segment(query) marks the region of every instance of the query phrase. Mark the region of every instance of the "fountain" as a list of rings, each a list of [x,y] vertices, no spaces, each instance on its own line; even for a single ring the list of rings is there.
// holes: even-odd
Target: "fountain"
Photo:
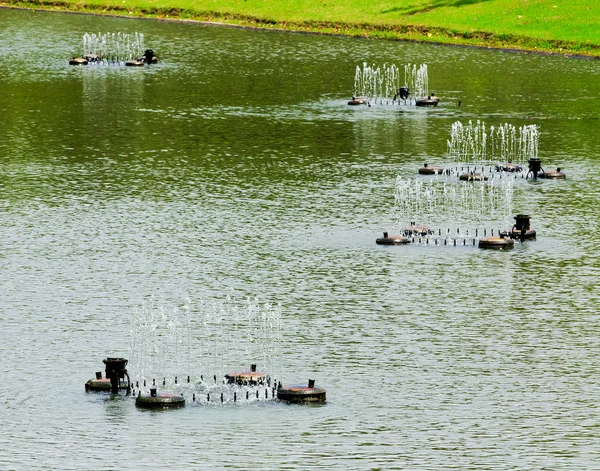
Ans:
[[[205,302],[194,304],[190,301],[180,308],[167,309],[150,302],[134,312],[132,322],[130,355],[133,387],[137,392],[136,404],[142,407],[158,407],[158,403],[171,407],[175,396],[183,398],[187,403],[206,404],[275,399],[279,365],[280,307],[261,302],[256,298],[240,302],[229,296],[225,303]],[[249,371],[238,366],[244,365],[251,365]],[[151,390],[160,388],[161,392]]]
[[[385,64],[381,67],[368,65],[363,62],[363,67],[357,66],[354,83],[354,94],[348,105],[393,104],[414,104],[418,106],[437,106],[440,99],[428,91],[428,74],[427,65],[423,64],[419,66],[409,64],[404,67],[404,84],[400,86],[400,70],[397,66]],[[410,99],[411,94],[416,98]]]
[[[503,233],[502,228],[509,227],[512,211],[513,179],[492,178],[488,181],[466,182],[443,180],[408,179],[397,177],[395,193],[396,209],[399,214],[398,223],[401,235],[391,236],[385,231],[384,237],[376,240],[379,245],[403,245],[408,243],[437,246],[477,246],[484,248],[493,243],[488,238],[501,239],[505,242],[494,242],[494,248],[509,248],[512,240]]]
[[[86,33],[83,37],[83,56],[78,58],[74,57],[68,63],[72,65],[83,65],[92,64],[137,66],[141,66],[158,62],[158,58],[154,54],[153,49],[144,49],[144,35],[140,33],[126,34],[128,33],[104,33],[93,34]]]
[[[536,125],[526,125],[518,128],[513,125],[507,123],[497,126],[486,127],[485,123],[478,120],[475,124],[470,120],[466,126],[459,121],[452,124],[451,137],[447,142],[448,148],[448,156],[458,163],[480,165],[495,165],[496,171],[517,172],[522,171],[521,164],[537,157],[538,151],[539,132]]]
[[[533,178],[562,179],[567,178],[559,167],[554,171],[544,171],[538,156],[539,131],[536,125],[527,125],[519,127],[506,123],[499,126],[486,127],[485,123],[478,120],[475,124],[471,120],[465,125],[459,121],[452,124],[451,137],[447,142],[448,149],[447,154],[457,165],[438,172],[430,171],[426,167],[419,169],[419,174],[429,174],[440,173],[456,175],[463,181],[476,181],[487,180],[494,172],[497,176],[502,174],[507,178]],[[526,162],[528,166],[528,172],[523,168]]]

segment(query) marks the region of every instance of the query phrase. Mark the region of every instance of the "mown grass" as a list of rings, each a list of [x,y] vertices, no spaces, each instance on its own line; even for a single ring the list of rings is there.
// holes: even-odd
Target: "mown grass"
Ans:
[[[508,48],[600,57],[600,1],[592,0],[314,0],[26,0],[0,0],[0,4],[33,8],[60,9],[128,15],[215,21],[246,26],[287,29],[391,39],[404,39],[445,43]]]

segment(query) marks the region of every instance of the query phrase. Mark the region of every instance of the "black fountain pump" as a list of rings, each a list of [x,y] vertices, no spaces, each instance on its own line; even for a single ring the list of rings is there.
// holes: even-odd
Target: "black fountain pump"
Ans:
[[[518,215],[514,217],[515,221],[515,229],[520,232],[527,231],[530,229],[530,215],[519,214]]]
[[[128,373],[125,367],[127,366],[128,360],[123,358],[110,358],[110,357],[102,361],[106,366],[105,371],[107,379],[110,379],[111,383],[111,394],[118,394],[120,380],[125,378],[127,375],[128,384],[127,391],[129,394],[130,386],[130,382]]]
[[[150,64],[153,63],[154,53],[155,52],[151,49],[146,49],[144,53],[144,56],[146,64]]]
[[[528,164],[529,169],[527,177],[531,174],[532,174],[534,179],[537,179],[539,172],[543,172],[541,159],[537,158],[533,158],[529,159]]]

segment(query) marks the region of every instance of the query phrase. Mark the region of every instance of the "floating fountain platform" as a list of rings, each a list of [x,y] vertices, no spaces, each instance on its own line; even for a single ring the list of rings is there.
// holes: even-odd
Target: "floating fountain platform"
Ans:
[[[157,389],[152,388],[149,395],[145,395],[139,394],[136,399],[136,406],[141,408],[154,409],[165,409],[180,408],[185,406],[185,398],[180,395],[168,393],[157,393]]]
[[[322,403],[326,402],[326,390],[316,385],[314,380],[309,380],[307,385],[291,385],[282,387],[277,390],[277,398],[282,401],[293,403]]]
[[[439,104],[440,99],[433,94],[429,95],[429,96],[416,99],[415,104],[416,106],[421,107],[431,107],[431,106],[435,107]]]
[[[69,60],[69,64],[72,65],[88,65],[88,60],[85,58],[81,58],[71,57],[73,58]]]
[[[399,235],[389,236],[388,232],[384,232],[382,238],[377,238],[375,242],[379,245],[402,245],[411,243],[411,239],[407,237]]]
[[[514,240],[506,237],[486,237],[479,240],[479,248],[487,249],[506,250],[512,249],[514,246]]]
[[[361,105],[368,105],[369,102],[367,98],[365,97],[360,96],[358,97],[352,97],[352,98],[349,102],[348,100],[348,105],[356,106]]]
[[[96,372],[96,379],[91,379],[85,383],[85,392],[111,392],[112,386],[110,378],[102,378],[102,372]],[[118,385],[118,389],[123,390],[127,390],[129,387],[129,382],[124,380]]]
[[[256,365],[252,363],[250,370],[251,371],[232,372],[225,374],[225,378],[228,383],[232,383],[244,385],[251,385],[264,384],[265,380],[265,374],[261,372],[256,372]]]
[[[539,178],[548,179],[566,179],[566,177],[565,173],[561,171],[561,168],[557,168],[556,171],[544,171],[538,175]]]
[[[429,166],[428,163],[424,163],[423,167],[419,168],[418,173],[418,174],[423,175],[433,175],[442,174],[444,171],[441,167],[437,166]]]

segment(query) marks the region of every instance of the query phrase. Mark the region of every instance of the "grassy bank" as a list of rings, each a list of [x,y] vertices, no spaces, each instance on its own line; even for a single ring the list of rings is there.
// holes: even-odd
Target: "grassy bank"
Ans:
[[[600,57],[600,29],[597,22],[600,17],[600,3],[589,0],[345,0],[94,0],[0,0],[0,5],[109,14],[218,22],[244,26],[337,34],[375,38],[414,40],[418,41],[514,49],[596,57]]]

